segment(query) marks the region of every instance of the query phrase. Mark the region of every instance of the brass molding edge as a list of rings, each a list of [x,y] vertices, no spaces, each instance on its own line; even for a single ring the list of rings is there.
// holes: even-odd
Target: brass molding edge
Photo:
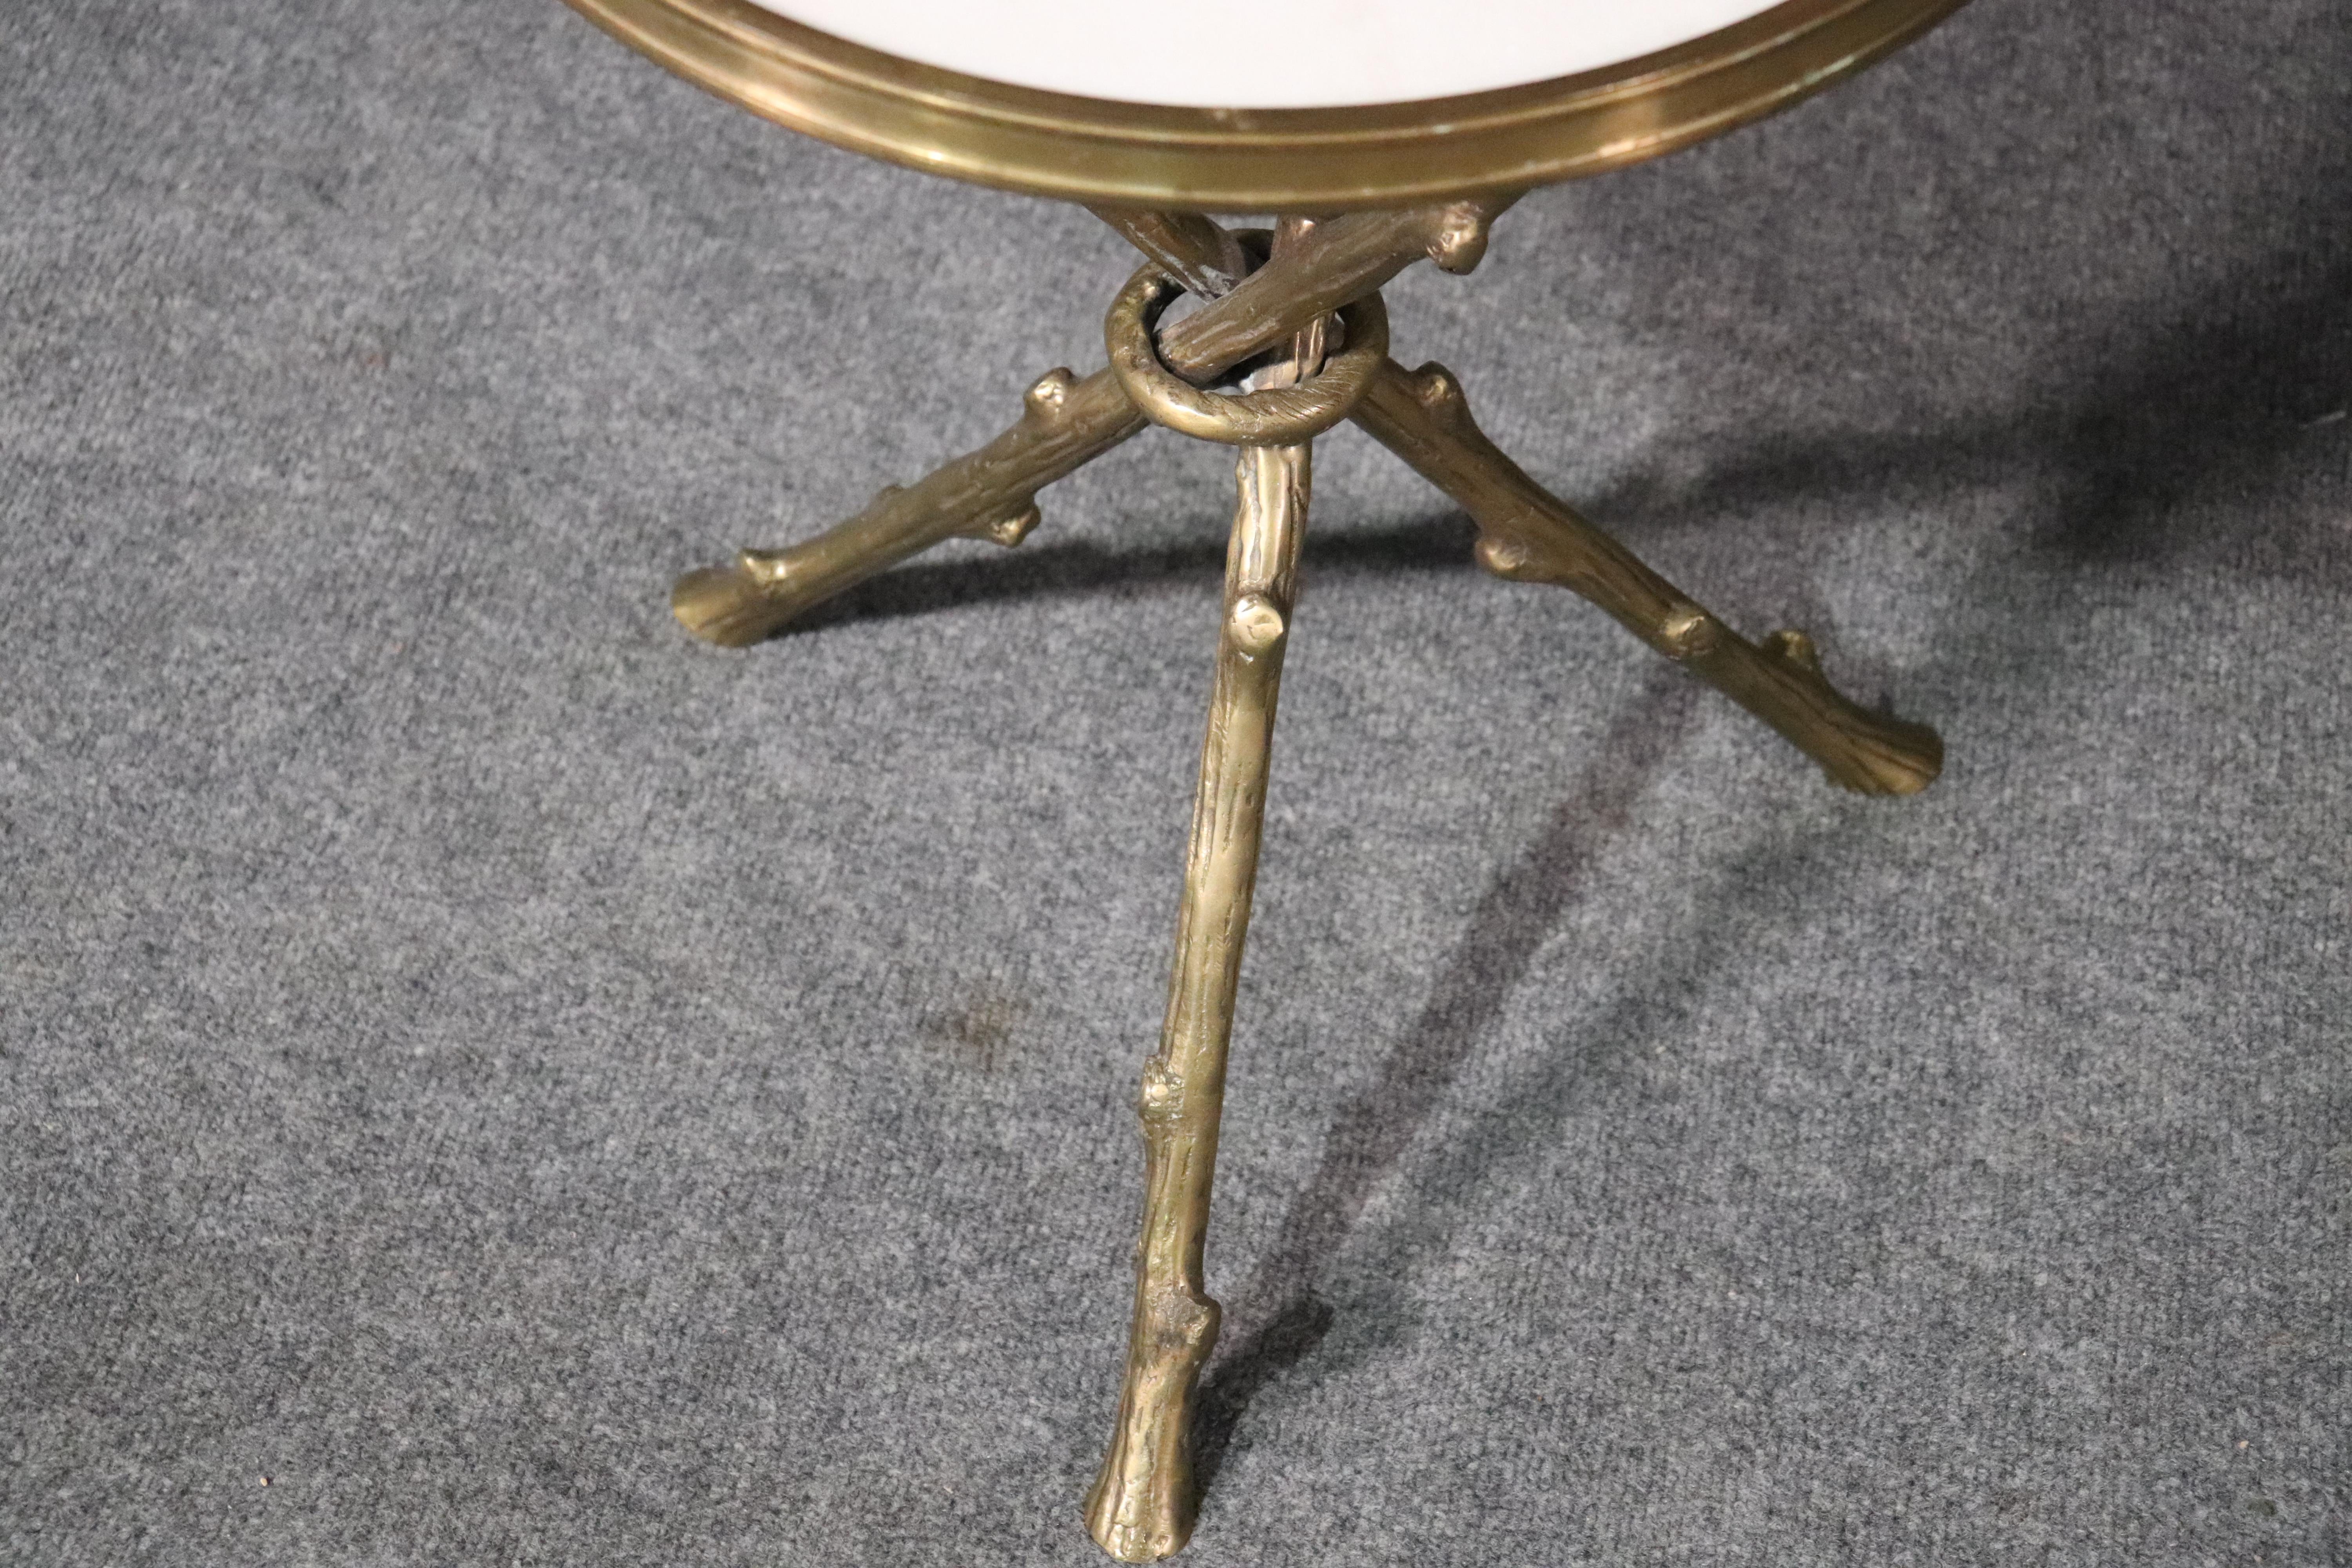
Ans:
[[[767,119],[843,147],[921,170],[1020,192],[1095,204],[1204,212],[1337,210],[1402,205],[1573,179],[1655,156],[1788,107],[1905,43],[1958,8],[1966,0],[1788,0],[1766,13],[1672,49],[1584,74],[1498,90],[1406,103],[1311,109],[1231,110],[1118,102],[1020,88],[918,64],[818,32],[742,0],[566,0],[605,31],[691,81]]]

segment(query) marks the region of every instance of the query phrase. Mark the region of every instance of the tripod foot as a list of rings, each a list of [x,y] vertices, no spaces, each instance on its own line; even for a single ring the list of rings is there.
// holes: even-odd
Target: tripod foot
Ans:
[[[767,637],[786,617],[774,614],[765,583],[749,566],[751,552],[735,566],[694,569],[680,576],[671,588],[671,609],[677,621],[696,637],[718,646],[734,647],[747,647]]]
[[[1769,634],[1758,647],[1755,681],[1781,685],[1783,695],[1748,697],[1738,669],[1699,670],[1702,677],[1748,706],[1814,757],[1831,782],[1858,794],[1902,796],[1921,793],[1940,775],[1945,749],[1939,734],[1929,726],[1861,708],[1835,689],[1825,678],[1812,637],[1801,630],[1782,629]],[[1734,654],[1731,664],[1747,662]]]
[[[1171,1288],[1139,1307],[1130,1350],[1129,1396],[1100,1472],[1086,1496],[1084,1516],[1089,1532],[1106,1553],[1123,1563],[1144,1564],[1173,1554],[1186,1545],[1195,1523],[1196,1503],[1189,1431],[1192,1394],[1202,1367],[1216,1342],[1222,1315],[1218,1303],[1198,1293]]]
[[[731,567],[692,569],[673,584],[671,605],[675,616],[688,632],[717,646],[740,647],[764,639],[794,616],[845,586],[839,565],[828,560],[824,537],[795,549],[777,552],[743,551]],[[1021,544],[1039,524],[1042,513],[1034,498],[1020,497],[956,532],[1009,548]],[[892,486],[876,500],[878,507],[902,492]]]
[[[1813,638],[1801,630],[1781,629],[1751,645],[1706,611],[1658,580],[1663,607],[1636,617],[1618,615],[1653,647],[1739,703],[1813,759],[1837,786],[1867,795],[1908,795],[1925,790],[1940,774],[1943,743],[1932,728],[1862,708],[1836,689],[1826,679]],[[1483,567],[1507,580],[1560,584],[1617,611],[1608,597],[1593,587],[1583,542],[1564,530],[1531,542],[1518,535],[1491,534],[1482,537],[1475,552]],[[1615,548],[1615,542],[1583,524],[1592,536]]]
[[[1560,500],[1542,489],[1485,437],[1472,418],[1457,378],[1437,363],[1412,373],[1390,362],[1353,416],[1367,430],[1462,506],[1480,530],[1475,557],[1486,570],[1506,579],[1563,585],[1597,604],[1654,648],[1687,668],[1764,721],[1818,763],[1832,783],[1863,795],[1906,795],[1925,789],[1941,772],[1943,745],[1933,729],[1861,708],[1826,680],[1812,640],[1802,632],[1778,631],[1759,645],[1748,643]]]
[[[739,648],[762,640],[803,612],[920,550],[961,534],[1013,548],[1025,540],[1041,520],[1034,491],[1141,427],[1109,371],[1080,382],[1064,368],[1043,375],[1025,394],[1022,420],[988,447],[955,460],[910,487],[886,486],[859,514],[812,539],[782,551],[743,551],[730,566],[695,569],[677,579],[670,596],[673,614],[686,629],[708,642]]]

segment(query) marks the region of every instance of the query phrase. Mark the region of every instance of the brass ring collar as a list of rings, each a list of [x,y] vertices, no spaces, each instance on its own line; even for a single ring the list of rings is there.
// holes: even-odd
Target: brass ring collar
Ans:
[[[1389,352],[1388,323],[1384,305],[1377,291],[1344,306],[1338,312],[1346,335],[1344,347],[1318,374],[1297,384],[1235,395],[1201,390],[1166,368],[1152,337],[1157,321],[1182,287],[1149,263],[1132,276],[1113,303],[1105,320],[1105,340],[1114,374],[1135,407],[1152,422],[1195,437],[1233,446],[1286,446],[1307,441],[1339,424],[1368,393]]]

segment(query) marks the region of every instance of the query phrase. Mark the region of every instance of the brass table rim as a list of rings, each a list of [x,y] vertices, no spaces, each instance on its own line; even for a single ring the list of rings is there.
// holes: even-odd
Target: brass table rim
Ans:
[[[1786,107],[1885,54],[1958,8],[1965,0],[1794,0],[1664,51],[1555,80],[1444,98],[1339,108],[1227,110],[1129,103],[1013,86],[889,56],[791,21],[746,0],[566,0],[608,32],[694,82],[768,119],[859,153],[981,184],[1087,203],[1208,211],[1324,211],[1390,205],[1557,182],[1643,160]]]

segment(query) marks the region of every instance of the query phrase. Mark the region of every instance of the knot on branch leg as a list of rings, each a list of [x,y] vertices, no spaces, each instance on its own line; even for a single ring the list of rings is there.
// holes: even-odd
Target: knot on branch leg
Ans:
[[[1760,645],[1766,653],[1812,675],[1822,676],[1823,672],[1816,643],[1809,635],[1800,630],[1785,628],[1770,633]]]
[[[777,587],[784,583],[790,573],[790,552],[747,549],[738,552],[738,567],[743,575],[762,587]]]
[[[1033,496],[1015,501],[1010,508],[978,521],[961,531],[966,536],[984,540],[1009,548],[1021,544],[1041,521],[1042,513]]]
[[[1476,543],[1474,553],[1480,565],[1495,575],[1510,580],[1522,580],[1533,575],[1533,556],[1527,543],[1519,539],[1495,534],[1482,534]]]
[[[1028,388],[1024,395],[1024,419],[1049,425],[1058,420],[1066,411],[1069,393],[1077,382],[1074,373],[1066,367],[1057,367],[1047,372]]]
[[[1147,1135],[1173,1122],[1182,1115],[1185,1080],[1161,1059],[1155,1058],[1146,1061],[1136,1107]]]
[[[1758,651],[1793,678],[1799,689],[1810,693],[1822,745],[1806,746],[1831,781],[1842,788],[1867,795],[1909,795],[1925,789],[1941,773],[1944,743],[1932,728],[1859,706],[1828,682],[1814,639],[1801,631],[1782,628],[1761,639]],[[1805,742],[1784,726],[1782,731],[1803,745]]]
[[[1720,644],[1724,632],[1722,624],[1698,605],[1685,601],[1668,613],[1659,628],[1660,648],[1676,661],[1686,661],[1708,654]]]
[[[1457,427],[1467,419],[1466,397],[1457,377],[1440,363],[1428,362],[1411,374],[1412,388],[1416,400],[1448,427]]]
[[[732,568],[699,568],[683,574],[673,586],[670,607],[678,622],[696,637],[721,647],[746,647],[770,635],[792,610],[779,607],[790,599],[792,569],[789,552],[746,551]]]
[[[1253,658],[1265,654],[1283,639],[1286,632],[1286,622],[1280,607],[1265,595],[1247,593],[1235,600],[1229,616],[1229,629],[1237,651]]]
[[[1425,253],[1442,270],[1457,275],[1472,272],[1483,258],[1488,244],[1492,216],[1486,202],[1465,201],[1453,204],[1444,208]]]
[[[1149,1348],[1147,1359],[1151,1366],[1185,1375],[1195,1373],[1218,1338],[1223,1309],[1214,1300],[1176,1286],[1155,1295],[1147,1305],[1143,1337]]]

